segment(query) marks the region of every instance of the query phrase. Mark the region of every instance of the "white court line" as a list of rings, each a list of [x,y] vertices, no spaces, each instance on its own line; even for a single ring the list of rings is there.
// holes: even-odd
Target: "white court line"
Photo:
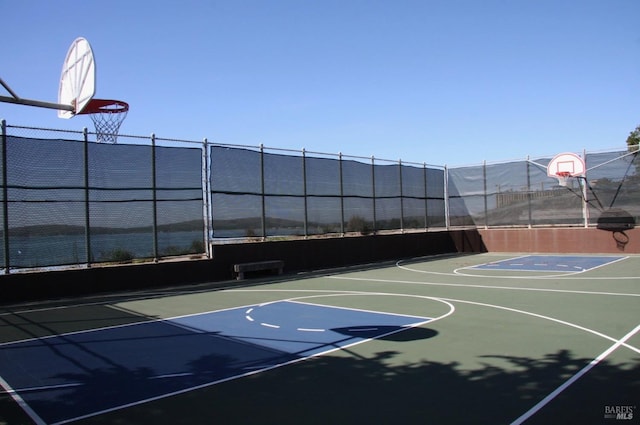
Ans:
[[[41,307],[29,307],[30,304],[18,304],[5,306],[5,308],[20,307],[19,309],[0,312],[0,317],[28,313],[47,311],[63,310],[91,306],[105,306],[118,310],[117,304],[135,301],[154,299],[169,296],[191,295],[201,293],[207,293],[212,291],[210,283],[194,284],[194,289],[171,290],[165,291],[155,290],[137,291],[126,294],[103,294],[79,298],[69,298],[58,300],[60,302],[66,302],[70,304]],[[404,262],[413,260],[417,258],[440,259],[449,259],[453,257],[447,254],[423,256],[412,259],[401,259],[396,262],[396,267],[412,272],[452,276],[465,276],[477,278],[528,279],[543,279],[560,277],[564,280],[578,279],[583,280],[615,280],[638,279],[638,277],[630,276],[588,277],[590,276],[571,277],[581,272],[569,273],[569,277],[564,273],[560,275],[532,276],[505,276],[479,275],[445,272],[438,272],[414,269],[400,265]],[[611,264],[627,259],[640,259],[640,255],[627,255],[607,264]],[[482,253],[482,257],[504,257],[504,254],[496,253]],[[95,301],[77,302],[83,299],[98,299]],[[230,287],[223,287],[222,291],[234,290]],[[523,258],[532,254],[523,255],[511,258]],[[466,269],[470,267],[465,267],[456,270]],[[510,260],[507,259],[497,261]]]
[[[559,324],[575,328],[576,329],[587,332],[607,340],[614,342],[620,342],[620,340],[600,332],[574,323],[528,311],[492,304],[485,303],[445,297],[442,297],[441,300],[446,301],[456,302],[493,308],[526,315],[558,323]],[[619,344],[639,354],[640,354],[640,348],[627,344],[623,342],[624,343]]]
[[[613,259],[612,260],[589,268],[585,268],[578,266],[560,265],[567,268],[571,267],[574,271],[563,272],[572,275],[577,275],[603,267],[629,258],[628,256],[624,256],[620,257],[616,256],[606,256],[600,256]],[[545,279],[559,277],[564,277],[564,273],[559,275],[550,275],[530,277],[531,276],[502,276],[502,278],[532,278]],[[476,277],[477,275],[470,274],[459,272],[459,270],[472,269],[478,266],[486,265],[487,263],[479,264],[474,266],[466,267],[454,270],[454,274],[464,276],[471,276]],[[531,272],[545,272],[542,270],[518,270],[516,271]],[[543,266],[547,265],[547,263],[534,264],[536,265]],[[516,257],[516,259],[529,257],[532,255],[528,255],[523,257]],[[511,261],[507,258],[506,260],[501,261],[499,263]],[[512,270],[506,269],[504,270],[495,270],[498,271],[514,271]],[[581,275],[580,279],[585,279]],[[608,277],[605,279],[613,279]],[[523,264],[515,264],[518,265],[525,265]],[[625,280],[625,277],[620,278]]]
[[[607,340],[614,342],[619,341],[617,339],[592,329],[587,328],[576,324],[540,314],[503,306],[446,297],[438,297],[415,295],[392,293],[377,292],[355,291],[317,290],[306,289],[302,290],[278,289],[235,289],[229,291],[236,292],[297,292],[306,293],[310,292],[321,293],[328,293],[338,295],[342,293],[346,295],[384,295],[423,298],[442,302],[450,306],[450,311],[443,315],[434,318],[424,323],[431,323],[449,316],[455,312],[455,306],[449,302],[457,302],[499,309],[527,315],[551,321],[587,332]],[[640,349],[625,343],[623,346],[639,354],[640,354]],[[398,282],[402,283],[403,281],[386,280],[391,283]],[[348,278],[358,280],[366,280],[359,278]],[[339,277],[325,276],[327,278],[337,278]],[[634,294],[634,296],[640,296],[640,294]],[[417,283],[415,282],[405,282],[408,283]],[[464,285],[455,285],[459,287]],[[620,294],[611,294],[614,295],[622,295]]]
[[[259,292],[257,291],[274,292],[278,291],[287,292],[323,293],[324,292],[336,294],[336,296],[340,294],[382,295],[405,296],[435,300],[446,300],[443,298],[422,296],[392,293],[388,294],[377,292],[349,291],[323,290],[293,290],[289,289],[279,290],[238,289],[232,290],[225,289],[224,291],[235,292]],[[533,290],[553,292],[580,293],[602,295],[625,296],[631,296],[635,297],[640,296],[640,294],[631,294],[613,293],[599,292],[579,291],[557,290],[530,288],[508,288],[497,286],[479,286],[486,288],[524,290]],[[598,333],[594,331],[583,328],[583,329],[600,336],[620,343],[618,346],[624,346],[640,353],[636,348],[626,344],[624,340],[618,340]],[[480,287],[476,285],[446,284],[415,282],[407,281],[403,283],[414,284],[438,285],[449,286]],[[101,329],[105,329],[124,326],[130,326],[150,322],[138,322],[129,324],[113,326],[109,326]],[[133,403],[130,405],[136,405],[145,402],[166,397],[167,395],[152,398],[139,403]],[[209,313],[207,312],[181,315],[176,317],[186,317]],[[26,403],[16,400],[24,410],[28,410]],[[29,416],[37,422],[38,417],[32,410]],[[453,313],[453,305],[452,310],[448,313],[436,319],[436,320],[447,316]],[[120,407],[106,410],[102,413],[122,408],[128,406],[120,406]],[[276,365],[261,370],[268,370],[285,364]],[[171,319],[158,319],[151,322],[169,320]],[[87,331],[79,331],[68,333],[71,334],[85,332]],[[338,276],[324,276],[330,278],[341,278]],[[210,383],[199,387],[205,387],[215,383]],[[534,313],[521,312],[526,314],[535,315]],[[579,326],[570,324],[565,322],[567,324],[579,328]],[[357,279],[363,280],[376,281],[371,279]],[[229,309],[213,310],[214,311],[223,311]],[[548,318],[557,322],[561,322],[556,319]],[[227,381],[225,380],[214,382],[217,383]],[[356,279],[354,278],[349,278],[341,277],[344,279]],[[536,315],[542,318],[546,318],[544,316]],[[390,280],[387,282],[399,282]],[[174,393],[177,394],[182,393],[183,391]],[[465,301],[455,300],[461,302],[467,302]],[[501,307],[492,306],[498,308],[505,308]],[[294,363],[289,361],[287,364]],[[79,417],[72,420],[80,419]],[[39,423],[43,423],[41,420]]]
[[[472,266],[467,266],[455,269],[451,272],[439,272],[415,269],[408,266],[402,265],[402,263],[409,260],[398,260],[395,267],[408,271],[418,273],[451,276],[457,276],[479,278],[504,279],[542,279],[540,280],[559,278],[563,280],[617,280],[638,279],[638,276],[582,276],[583,273],[590,271],[634,257],[624,256],[607,263],[603,264],[587,269],[579,269],[575,271],[558,271],[562,274],[552,274],[540,276],[530,275],[521,276],[511,275],[507,276],[495,274],[495,275],[464,273],[463,270],[473,270],[478,266],[490,266],[494,263],[483,263]],[[546,271],[536,270],[516,270],[522,272],[528,272],[543,273]],[[514,271],[509,269],[502,270],[495,269],[491,271],[502,272]],[[510,259],[500,260],[500,262],[512,260]],[[517,259],[522,257],[514,257]]]
[[[47,425],[45,421],[28,405],[20,395],[16,393],[14,389],[0,376],[0,384],[11,397],[23,410],[33,421],[37,425]]]
[[[83,383],[68,383],[66,384],[50,385],[46,386],[30,387],[25,387],[11,390],[6,392],[10,393],[17,392],[21,393],[28,392],[34,392],[59,389],[75,387],[86,385]]]
[[[456,302],[469,304],[509,311],[551,321],[583,331],[613,342],[614,344],[598,356],[587,365],[523,415],[515,420],[511,425],[519,425],[535,414],[567,388],[583,376],[615,350],[622,346],[640,354],[640,348],[625,343],[640,330],[640,324],[621,339],[617,339],[592,329],[581,326],[574,323],[535,313],[508,307],[472,301],[442,297],[433,297],[445,302]],[[257,291],[281,291],[279,290],[267,290],[261,289]],[[368,280],[357,278],[347,278],[354,280]],[[348,293],[363,293],[352,291],[344,291]],[[476,287],[472,285],[454,285],[457,286],[467,286]],[[447,316],[455,311],[455,307],[451,312],[443,317]],[[340,277],[325,276],[328,278],[338,278]],[[310,290],[300,290],[300,292],[307,292]],[[640,296],[640,294],[633,294],[633,296]],[[574,291],[562,291],[565,292],[576,292]],[[622,295],[613,293],[612,295]],[[397,281],[387,281],[390,282],[399,282]],[[523,289],[521,288],[512,288],[515,289]]]
[[[147,378],[150,379],[161,379],[179,377],[188,376],[192,376],[195,374],[191,372],[183,372],[181,373],[177,373],[158,375]]]
[[[512,422],[511,425],[520,425],[543,408],[545,406],[571,385],[588,372],[599,363],[607,357],[620,346],[628,346],[625,342],[637,333],[640,329],[640,324],[626,335],[594,359],[582,369],[548,395],[524,414]]]
[[[310,301],[301,301],[313,298],[324,298],[336,296],[341,297],[357,295],[362,295],[362,293],[344,292],[340,293],[336,293],[333,290],[330,294],[324,293],[320,295],[310,295],[294,297],[259,304],[259,307],[263,307],[280,302],[287,302],[293,304],[297,304],[327,308],[353,311],[357,311],[369,313],[408,317],[413,317],[420,320],[422,322],[426,320],[430,321],[434,319],[433,317],[418,316],[379,311],[368,310],[364,309],[335,306],[328,306],[323,304],[308,302]],[[297,331],[304,332],[323,332],[327,329],[319,328],[296,328]],[[245,319],[254,323],[255,319],[250,315],[255,309],[251,308],[246,311]],[[281,328],[281,325],[266,323],[259,323],[263,326],[274,328]],[[367,295],[381,295],[379,294],[366,292]],[[395,296],[402,296],[406,297],[407,295],[392,294]],[[391,294],[383,294],[386,296],[391,296]]]
[[[329,306],[323,304],[300,300],[314,298],[323,298],[332,296],[341,297],[353,295],[364,295],[360,292],[355,293],[346,293],[340,293],[325,295],[326,294],[319,295],[289,298],[286,301],[293,303],[322,307],[329,307],[334,309],[338,309],[362,312],[376,314],[381,314],[394,316],[411,317],[422,320],[432,320],[434,317],[418,316],[411,314],[403,314],[386,311],[373,310],[367,309],[349,307]],[[407,297],[407,294],[395,294],[383,293],[381,294],[373,292],[366,292],[367,295],[375,295]]]
[[[400,283],[416,285],[438,286],[457,287],[488,289],[496,289],[515,290],[541,292],[569,293],[593,295],[628,296],[626,297],[640,297],[640,294],[593,291],[567,290],[543,288],[530,288],[514,287],[487,285],[460,284],[454,283],[422,282],[402,280],[380,279],[349,277],[336,275],[334,276],[325,276],[326,278],[333,279],[341,279],[348,280],[390,283]]]
[[[496,305],[464,300],[442,297],[441,300],[445,301],[465,303],[510,311],[535,317],[551,321],[587,332],[608,340],[615,343],[594,359],[587,365],[524,414],[515,420],[511,425],[519,425],[528,419],[539,411],[551,401],[608,356],[618,348],[622,346],[640,354],[640,349],[625,343],[640,330],[640,325],[639,325],[622,338],[617,339],[597,331],[573,323],[527,311]],[[334,276],[326,276],[335,279],[339,278],[353,280],[375,280],[373,279],[349,278]],[[553,292],[576,292],[593,294],[593,292],[579,291],[550,290]],[[448,284],[441,284],[447,286],[458,286],[479,287],[476,285]],[[621,295],[640,296],[640,294],[632,294],[604,293],[608,295]],[[395,281],[388,282],[399,283],[425,284],[421,282],[415,282]],[[511,289],[526,290],[531,288],[506,288]],[[492,287],[490,288],[506,289],[502,287]]]
[[[116,325],[112,325],[95,328],[77,330],[64,333],[47,335],[36,337],[27,338],[19,340],[0,342],[0,347],[13,344],[34,341],[42,341],[56,338],[103,331],[148,324],[161,323],[187,330],[191,332],[198,332],[197,329],[174,322],[174,320],[184,318],[193,317],[201,315],[207,315],[211,313],[223,312],[238,309],[247,308],[253,305],[240,305],[242,306],[224,308],[220,309],[187,314],[164,318],[159,318],[143,321],[134,322]]]
[[[264,367],[245,369],[248,372],[218,380],[160,395],[91,413],[77,417],[64,420],[49,425],[60,425],[135,406],[200,389],[245,377],[304,361],[308,359],[322,356],[334,352],[344,350],[371,340],[373,338],[367,338],[362,340],[336,347],[320,352],[281,363],[272,364]],[[273,289],[228,289],[227,292],[286,292],[307,293],[324,294],[298,298],[310,298],[324,296],[328,294],[341,295],[365,295],[400,296],[430,300],[440,302],[450,307],[449,311],[442,315],[422,322],[410,325],[411,328],[434,322],[444,318],[454,313],[455,307],[446,301],[438,298],[426,296],[391,293],[353,291],[319,290],[295,290]],[[28,409],[33,413],[32,419],[40,425],[46,425],[44,421],[37,422],[38,417],[23,400],[25,410]],[[382,338],[400,331],[396,330],[378,336],[374,339]],[[268,303],[274,303],[279,301],[273,301]],[[218,310],[223,311],[228,309]]]

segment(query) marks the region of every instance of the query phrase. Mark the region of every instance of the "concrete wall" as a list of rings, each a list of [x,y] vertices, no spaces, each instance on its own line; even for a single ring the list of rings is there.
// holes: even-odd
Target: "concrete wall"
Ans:
[[[317,239],[276,241],[272,242],[215,245],[213,259],[174,261],[165,261],[158,263],[128,264],[81,269],[11,274],[0,276],[0,304],[38,300],[49,300],[62,297],[73,297],[127,290],[146,289],[206,282],[220,282],[233,280],[233,265],[238,263],[277,259],[285,262],[284,273],[291,273],[365,264],[415,257],[448,253],[485,251],[481,239],[475,230],[450,231]]]

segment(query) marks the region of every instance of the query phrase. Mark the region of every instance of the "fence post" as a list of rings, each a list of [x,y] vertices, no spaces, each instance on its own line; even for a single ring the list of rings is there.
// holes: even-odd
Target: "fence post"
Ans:
[[[265,184],[264,161],[264,145],[260,143],[260,168],[261,190],[261,226],[262,228],[261,233],[262,241],[266,241],[266,218],[265,195]]]
[[[341,236],[345,237],[345,227],[344,223],[345,219],[344,214],[344,197],[343,174],[343,156],[341,151],[338,155],[339,161],[339,173],[340,195],[341,222],[340,227]]]
[[[372,192],[373,198],[372,196],[373,214],[373,227],[372,232],[375,236],[377,227],[376,200],[376,196],[375,173],[375,159],[373,155],[371,157],[372,188]]]
[[[588,184],[588,170],[586,166],[587,161],[586,154],[586,149],[583,149],[583,155],[582,157],[585,163],[585,169],[583,177],[584,179],[584,184],[582,185],[583,199],[583,213],[584,227],[588,229],[590,214],[588,200],[588,192],[587,188]]]
[[[488,227],[488,204],[487,181],[486,160],[484,160],[483,163],[483,190],[484,212],[484,228],[487,229]]]
[[[3,200],[3,235],[4,257],[5,273],[10,274],[10,258],[9,251],[10,247],[9,243],[8,208],[7,167],[7,143],[6,124],[6,120],[1,120],[2,143],[2,178]]]
[[[429,226],[428,221],[429,218],[428,213],[428,191],[427,170],[427,166],[426,162],[423,162],[423,169],[424,191],[424,216],[425,230],[428,230]]]
[[[401,233],[404,233],[404,202],[403,191],[402,164],[402,160],[400,159],[398,160],[399,166],[399,176],[400,208],[400,227]]]
[[[448,183],[449,177],[448,172],[448,168],[445,164],[444,169],[444,195],[445,217],[445,227],[448,231],[450,228],[450,215],[449,194]]]
[[[305,148],[302,148],[302,164],[303,184],[304,206],[304,237],[307,238],[308,236],[308,212],[307,191],[307,184],[306,161],[306,157],[305,152],[306,154]]]
[[[203,213],[204,227],[205,255],[209,258],[213,258],[213,249],[211,239],[214,235],[212,211],[210,180],[211,166],[208,145],[208,138],[203,138],[202,167],[202,179]]]
[[[530,169],[531,171],[530,164],[530,157],[531,156],[527,155],[526,165],[527,183],[527,192],[528,214],[528,228],[531,229],[533,225],[532,212],[532,197],[531,182]]]
[[[85,221],[85,246],[87,267],[91,267],[92,261],[91,237],[90,214],[90,192],[89,185],[90,187],[89,170],[89,149],[88,130],[85,126],[83,129],[83,150],[84,172]]]
[[[158,240],[157,236],[158,232],[157,223],[157,200],[156,173],[156,137],[154,133],[151,134],[152,152],[151,164],[152,178],[152,194],[153,228],[153,256],[154,262],[158,262]]]

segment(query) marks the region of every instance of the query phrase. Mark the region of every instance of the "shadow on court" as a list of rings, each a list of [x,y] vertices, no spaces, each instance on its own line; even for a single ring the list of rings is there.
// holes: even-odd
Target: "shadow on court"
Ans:
[[[114,326],[87,332],[73,332],[45,338],[32,338],[9,344],[0,345],[0,356],[5,360],[1,367],[6,389],[14,389],[31,411],[46,423],[69,422],[195,389],[230,380],[350,346],[372,339],[382,338],[409,330],[409,324],[425,318],[393,315],[296,303],[286,301],[248,308],[243,307],[124,326]],[[434,336],[432,332],[413,333],[406,337],[414,340]],[[299,328],[285,325],[289,317],[296,317]],[[335,328],[325,329],[310,326],[333,323]]]
[[[299,424],[356,423],[387,424],[508,424],[518,418],[591,362],[594,358],[580,356],[569,350],[560,350],[536,357],[513,357],[497,352],[477,358],[486,360],[486,367],[466,369],[459,362],[430,362],[429,345],[438,341],[439,332],[427,327],[414,327],[397,333],[394,326],[389,326],[386,333],[377,339],[399,343],[397,350],[383,351],[362,356],[352,346],[285,366],[168,397],[78,420],[74,424],[251,424]],[[604,418],[606,406],[634,405],[633,419],[623,423],[640,424],[640,366],[636,358],[624,364],[603,360],[524,424],[534,425],[556,423],[604,424],[617,422]],[[42,312],[16,312],[0,314],[0,342],[148,321],[157,319],[105,306],[85,306]],[[157,373],[146,367],[124,367],[115,365],[67,377],[80,385],[67,388],[56,401],[44,400],[53,409],[66,409],[72,401],[89,407],[106,398],[119,398],[119,392],[134,393],[148,386],[149,379],[158,379]],[[199,383],[215,380],[218,372],[233,368],[233,358],[219,355],[194,356],[185,370]],[[0,424],[32,424],[31,420],[7,392],[0,392]],[[422,361],[401,363],[404,343],[424,340]],[[331,328],[346,337],[367,337],[367,327]]]
[[[408,328],[401,331],[400,332],[398,326],[374,326],[375,329],[370,331],[365,327],[334,328],[330,330],[352,337],[374,338],[386,341],[404,342],[422,340],[431,338],[437,336],[438,332],[432,329],[417,327]],[[384,336],[376,338],[382,332]]]
[[[425,361],[390,367],[387,362],[399,353],[393,351],[377,353],[371,358],[328,355],[201,389],[75,422],[79,424],[198,424],[221,423],[248,424],[293,424],[362,423],[391,424],[399,423],[442,424],[472,423],[477,424],[498,424],[509,423],[519,417],[588,363],[592,359],[574,357],[570,351],[558,351],[538,359],[495,355],[513,366],[508,368],[489,367],[473,370],[463,370],[456,362],[446,363]],[[533,417],[527,424],[570,423],[604,423],[603,391],[608,394],[612,405],[628,404],[637,405],[640,386],[640,366],[617,366],[604,361]],[[0,398],[0,423],[18,424],[30,423],[24,414],[4,393]],[[123,376],[122,371],[104,371],[121,384],[123,392],[135,390],[136,383],[147,378],[148,370],[133,370]],[[101,389],[106,376],[87,375],[83,395],[89,404],[94,397],[109,397]],[[203,358],[191,365],[194,373],[204,373],[212,363],[229,361],[223,358]],[[436,335],[426,328],[422,336]],[[625,423],[638,423],[635,419]]]
[[[143,322],[155,319],[146,316],[103,305],[98,304],[51,309],[16,311],[0,311],[0,343],[7,343],[14,341],[44,338],[54,335],[84,331],[102,327],[117,326]],[[18,405],[9,394],[2,390],[0,394],[0,425],[27,424],[32,424],[32,421]],[[90,397],[96,397],[101,391],[93,391]],[[144,372],[135,372],[139,374]]]
[[[122,325],[147,321],[153,318],[103,305],[89,305],[83,306],[54,309],[27,311],[0,312],[0,343],[32,338],[44,337],[57,334],[89,330],[102,327]]]

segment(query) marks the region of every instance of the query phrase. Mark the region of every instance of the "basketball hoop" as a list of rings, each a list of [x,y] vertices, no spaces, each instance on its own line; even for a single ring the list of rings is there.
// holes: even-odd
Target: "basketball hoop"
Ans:
[[[556,173],[555,177],[556,177],[558,181],[560,186],[566,187],[567,186],[569,177],[571,177],[571,173],[567,171],[560,171]]]
[[[87,105],[79,114],[89,115],[95,126],[97,142],[116,143],[120,126],[126,117],[130,106],[125,102],[116,100],[96,99],[92,99]]]
[[[553,157],[547,166],[547,175],[557,179],[560,186],[565,187],[567,186],[569,177],[577,177],[584,176],[586,169],[584,160],[579,155],[572,153],[562,153]]]

